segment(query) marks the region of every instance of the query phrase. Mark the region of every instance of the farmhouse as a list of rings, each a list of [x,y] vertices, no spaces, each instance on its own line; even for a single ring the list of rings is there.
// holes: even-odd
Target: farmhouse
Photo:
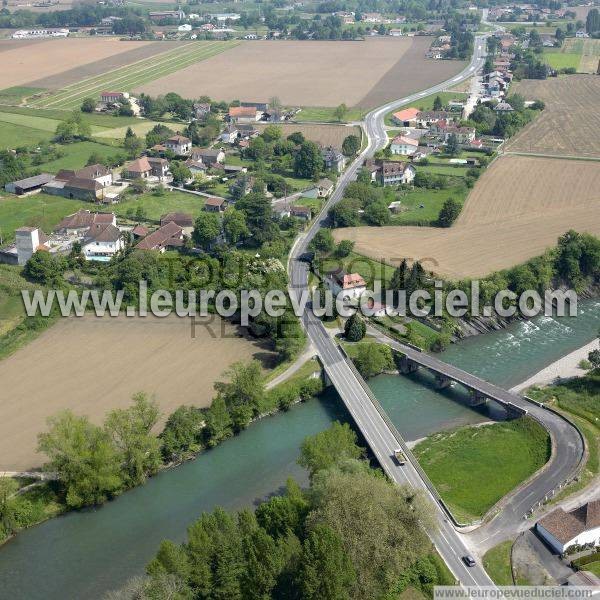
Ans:
[[[122,172],[123,178],[136,179],[144,179],[148,177],[152,174],[152,168],[147,157],[144,156],[140,158],[125,164]]]
[[[445,111],[420,111],[416,116],[416,122],[417,126],[422,127],[428,127],[432,124],[443,120],[447,122],[453,121],[456,117],[452,113]]]
[[[183,228],[178,225],[174,222],[170,222],[151,233],[140,241],[134,248],[141,250],[152,250],[164,253],[168,247],[177,248],[182,246],[184,238],[183,232]]]
[[[372,171],[372,175],[382,186],[405,184],[410,184],[414,180],[415,172],[415,168],[411,165],[405,162],[399,161],[389,161],[379,159],[367,166],[367,168],[374,167]]]
[[[225,158],[225,154],[222,148],[192,148],[191,155],[192,160],[202,162],[208,167],[209,167],[217,163],[223,163]]]
[[[217,212],[217,213],[225,211],[225,200],[222,198],[213,197],[209,197],[206,201],[204,206],[204,210],[208,212]]]
[[[93,223],[86,233],[82,242],[82,250],[85,257],[88,260],[106,261],[113,257],[117,252],[123,249],[124,245],[120,230],[113,223]]]
[[[120,92],[102,91],[100,97],[102,102],[106,104],[119,103],[129,98],[129,94],[124,92]]]
[[[344,168],[346,163],[346,159],[344,155],[338,150],[331,146],[321,149],[321,155],[323,159],[325,169],[334,171],[338,173],[342,172]]]
[[[189,230],[190,234],[194,226],[194,222],[192,217],[190,214],[179,212],[173,212],[162,215],[160,219],[160,223],[161,227],[162,227],[170,223],[174,223],[186,231]]]
[[[411,107],[406,109],[399,111],[393,114],[392,119],[398,125],[407,127],[416,124],[416,119],[417,115],[421,112],[418,108]]]
[[[193,175],[206,172],[207,166],[200,161],[195,160],[191,158],[184,163]]]
[[[181,20],[185,18],[185,13],[181,10],[174,11],[153,11],[149,12],[149,18],[154,21],[160,21],[166,19],[172,19]]]
[[[81,179],[88,179],[96,181],[103,187],[112,185],[113,181],[112,172],[102,164],[94,164],[85,167],[74,172],[74,177]]]
[[[407,137],[403,136],[398,136],[393,139],[391,143],[390,148],[392,154],[405,155],[413,155],[417,151],[418,147],[418,141],[412,138]]]
[[[334,183],[330,180],[325,177],[317,182],[317,193],[318,197],[326,197],[330,195],[333,191],[334,187]]]
[[[179,156],[189,155],[191,151],[192,147],[192,142],[188,137],[182,136],[178,134],[166,140],[163,144],[167,149],[171,151],[175,154]]]
[[[325,281],[332,293],[337,296],[341,291],[343,294],[343,299],[348,300],[360,297],[366,290],[366,284],[363,278],[357,273],[348,274],[343,269],[339,268],[325,274]]]
[[[600,545],[600,499],[588,503],[572,511],[567,512],[560,508],[553,511],[538,522],[536,528],[541,537],[558,553],[563,554],[570,546]]]
[[[160,179],[166,177],[169,171],[169,161],[163,158],[149,157],[148,156],[147,160],[151,168],[151,175]]]
[[[58,233],[69,235],[82,235],[92,226],[98,224],[109,224],[116,225],[116,217],[114,213],[103,213],[93,212],[82,209],[77,212],[66,217],[57,225],[54,231]]]
[[[28,195],[39,192],[45,184],[49,183],[54,177],[52,174],[42,173],[42,174],[5,184],[5,189],[7,192],[19,195]]]

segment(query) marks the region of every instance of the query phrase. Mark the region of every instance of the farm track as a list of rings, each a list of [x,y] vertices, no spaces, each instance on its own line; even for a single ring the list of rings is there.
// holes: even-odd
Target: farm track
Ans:
[[[50,95],[31,102],[30,106],[40,108],[56,108],[65,109],[76,108],[85,97],[97,95],[106,88],[116,88],[130,90],[134,87],[182,69],[195,63],[209,58],[237,45],[235,42],[211,42],[204,44],[193,42],[182,47],[170,50],[159,57],[144,59],[103,74],[88,78],[64,88]],[[197,46],[201,45],[188,53],[190,46]]]

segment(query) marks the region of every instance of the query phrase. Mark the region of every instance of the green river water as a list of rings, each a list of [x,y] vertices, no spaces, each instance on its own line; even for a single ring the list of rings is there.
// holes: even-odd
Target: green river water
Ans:
[[[141,574],[164,537],[182,542],[188,525],[201,513],[219,505],[232,509],[251,505],[280,490],[289,476],[306,483],[306,473],[295,464],[302,438],[327,428],[333,420],[348,420],[348,415],[333,391],[322,397],[296,406],[289,411],[259,421],[237,436],[180,467],[163,472],[141,487],[126,493],[103,507],[71,513],[20,533],[0,549],[0,599],[5,600],[55,600],[100,598],[107,590],[118,588],[130,577]],[[531,322],[518,323],[507,330],[474,338],[453,346],[442,355],[443,359],[505,387],[515,385],[567,353],[592,340],[600,326],[600,301],[582,304],[579,317],[559,320],[543,317]],[[410,441],[436,431],[460,425],[479,422],[495,415],[475,411],[462,403],[466,396],[453,388],[442,393],[435,392],[427,375],[416,374],[410,378],[398,376],[380,376],[368,382],[402,434]]]

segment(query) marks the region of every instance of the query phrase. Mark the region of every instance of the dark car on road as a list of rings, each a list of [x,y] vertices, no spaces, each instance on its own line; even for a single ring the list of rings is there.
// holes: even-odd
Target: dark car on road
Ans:
[[[476,562],[474,558],[470,555],[466,555],[462,557],[462,559],[467,566],[471,567],[475,566]]]

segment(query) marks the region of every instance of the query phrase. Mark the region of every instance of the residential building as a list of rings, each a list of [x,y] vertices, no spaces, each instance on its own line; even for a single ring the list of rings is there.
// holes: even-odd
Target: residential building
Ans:
[[[144,179],[150,177],[152,173],[152,167],[147,156],[142,156],[142,157],[125,164],[122,171],[123,178],[136,179]]]
[[[419,127],[428,127],[432,124],[443,120],[448,122],[455,121],[456,115],[451,113],[447,111],[431,111],[419,111],[416,116],[416,125]]]
[[[164,146],[178,156],[182,156],[189,155],[191,151],[192,147],[192,143],[191,139],[178,134],[166,140],[163,143]]]
[[[82,252],[87,260],[95,260],[102,261],[109,260],[118,252],[123,249],[124,245],[120,230],[116,226],[111,223],[96,223],[91,225],[86,233],[82,242]]]
[[[334,188],[334,184],[330,179],[324,178],[317,182],[317,193],[318,197],[327,197],[333,192]]]
[[[178,248],[183,246],[184,238],[183,228],[178,225],[174,222],[170,222],[151,233],[141,240],[134,248],[141,250],[152,250],[164,253],[167,248]]]
[[[324,164],[325,169],[340,173],[344,170],[346,162],[346,158],[340,151],[336,149],[331,146],[321,149],[321,154]]]
[[[209,167],[217,163],[223,163],[225,159],[225,154],[222,148],[192,148],[191,153],[191,158],[195,161],[201,162]]]
[[[239,134],[239,130],[235,125],[231,124],[222,132],[220,136],[220,140],[225,143],[233,144],[238,138]]]
[[[403,161],[397,161],[377,160],[375,163],[377,167],[376,174],[376,179],[382,186],[405,184],[410,184],[414,180],[415,172],[416,172],[414,167],[408,163]]]
[[[74,177],[81,179],[88,179],[96,181],[103,187],[112,185],[113,179],[112,171],[102,164],[94,164],[82,168],[74,172]]]
[[[173,11],[153,11],[149,12],[149,18],[154,21],[159,21],[167,19],[171,19],[180,20],[186,18],[185,13],[181,10],[177,10]]]
[[[160,225],[163,226],[167,225],[169,223],[174,222],[183,229],[193,229],[194,225],[193,217],[189,214],[180,212],[173,212],[162,215],[160,219]]]
[[[256,128],[253,124],[242,124],[238,123],[236,126],[237,129],[241,138],[246,139],[254,138],[258,136],[260,132]]]
[[[420,111],[419,108],[411,107],[397,112],[392,115],[392,120],[398,125],[406,127],[413,126],[416,124],[416,118]]]
[[[558,553],[562,554],[569,548],[573,546],[594,545],[600,545],[600,500],[595,500],[568,512],[561,508],[556,509],[537,522],[536,528],[541,537]]]
[[[169,171],[169,163],[167,159],[161,158],[151,157],[147,157],[148,164],[150,165],[151,171],[151,175],[160,179],[166,177]]]
[[[101,102],[107,104],[120,103],[124,101],[129,99],[129,94],[125,92],[118,92],[104,91],[100,93]]]
[[[306,221],[310,221],[312,217],[312,208],[305,206],[296,206],[294,205],[290,207],[290,216],[298,218]]]
[[[362,276],[357,273],[348,274],[343,269],[339,268],[325,274],[325,282],[335,296],[341,293],[344,300],[357,299],[366,291],[366,284]]]
[[[417,151],[418,147],[418,141],[412,138],[404,136],[397,136],[391,141],[390,149],[392,154],[403,155],[413,155]]]
[[[219,213],[224,211],[226,207],[225,199],[216,197],[210,197],[205,200],[204,210],[208,212],[215,212]]]
[[[132,234],[134,238],[139,238],[137,239],[143,238],[147,236],[149,232],[149,229],[145,226],[138,224],[131,230],[131,234]]]
[[[451,135],[456,135],[459,144],[466,145],[471,143],[474,141],[476,132],[475,128],[462,126],[458,126],[450,124],[446,121],[440,121],[430,126],[429,131],[432,134],[439,137],[445,144]]]
[[[7,192],[19,195],[29,195],[41,191],[42,187],[54,179],[54,175],[46,173],[42,173],[42,174],[30,177],[20,180],[8,183],[4,187]]]
[[[71,236],[74,235],[83,235],[93,224],[105,224],[109,223],[116,226],[116,215],[113,213],[106,213],[92,212],[81,208],[79,211],[64,218],[55,228],[55,232]]]
[[[193,175],[202,174],[207,171],[207,167],[203,162],[199,161],[189,158],[184,164],[190,171]]]
[[[256,106],[239,106],[237,107],[230,107],[229,112],[229,118],[231,122],[238,123],[250,123],[254,122],[259,121],[263,113],[257,109]]]

